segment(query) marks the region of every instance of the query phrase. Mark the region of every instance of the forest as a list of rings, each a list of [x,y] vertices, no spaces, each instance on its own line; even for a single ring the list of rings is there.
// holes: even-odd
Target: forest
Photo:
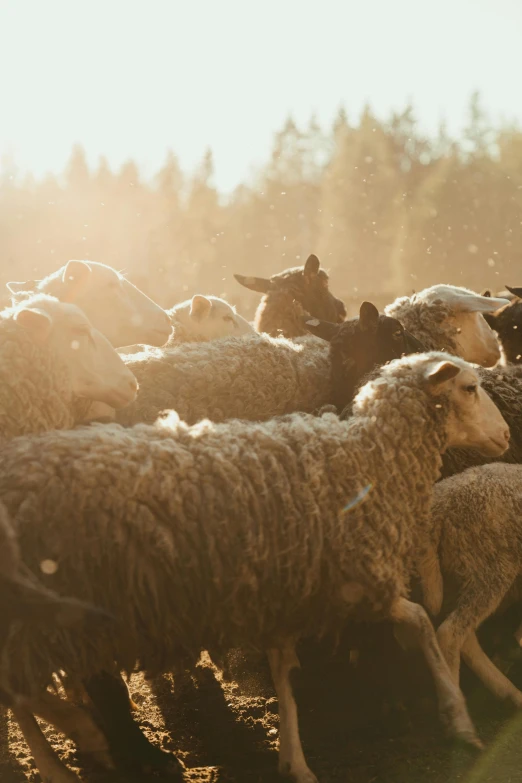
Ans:
[[[313,116],[306,127],[298,127],[290,116],[275,135],[270,159],[226,197],[215,188],[212,150],[207,149],[196,172],[182,171],[174,151],[168,151],[163,167],[150,179],[144,178],[133,159],[114,172],[103,157],[91,168],[81,145],[73,148],[65,171],[38,179],[17,169],[16,159],[5,153],[0,166],[0,281],[37,279],[73,258],[101,261],[120,270],[165,308],[200,292],[228,298],[244,316],[251,317],[259,296],[239,287],[232,274],[266,276],[301,263],[314,251],[330,274],[332,291],[346,302],[350,315],[365,298],[381,307],[399,295],[411,293],[438,282],[467,286],[476,290],[522,284],[517,265],[522,241],[522,130],[511,122],[490,123],[477,93],[470,96],[466,126],[458,138],[451,138],[442,122],[433,138],[421,133],[411,104],[381,120],[368,105],[357,119],[341,108],[331,128],[321,128]]]

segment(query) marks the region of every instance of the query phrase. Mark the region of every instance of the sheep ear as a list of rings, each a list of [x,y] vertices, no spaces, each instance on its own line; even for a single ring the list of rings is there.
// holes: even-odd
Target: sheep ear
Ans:
[[[62,276],[62,281],[65,287],[65,293],[60,295],[61,302],[74,302],[82,288],[84,287],[91,274],[91,269],[88,264],[83,261],[77,260],[70,260],[65,267]]]
[[[243,286],[251,290],[264,294],[268,293],[273,287],[271,280],[265,278],[244,276],[238,274],[234,274],[234,278]]]
[[[12,281],[6,283],[6,287],[11,294],[15,295],[19,293],[26,292],[32,292],[36,290],[37,286],[40,281],[36,280],[31,280],[23,282],[18,282]]]
[[[212,308],[212,301],[203,295],[194,295],[191,300],[190,313],[190,317],[200,320],[204,319],[208,317]]]
[[[458,365],[450,361],[441,361],[429,369],[426,375],[426,379],[431,387],[437,387],[458,375],[461,369]]]
[[[481,292],[481,296],[486,297],[491,297],[492,295],[492,293],[490,289],[486,288]]]
[[[52,327],[52,318],[44,311],[38,308],[22,308],[14,314],[14,320],[28,332],[30,333],[33,340],[39,344],[43,344],[48,340]]]
[[[371,302],[364,301],[360,307],[359,320],[359,328],[363,331],[377,331],[379,320],[379,313],[376,307]]]
[[[518,298],[522,298],[522,287],[515,287],[505,286],[506,290],[508,291]]]
[[[508,299],[496,297],[485,296],[477,294],[471,294],[461,295],[459,291],[454,299],[454,307],[457,312],[480,313],[493,312],[509,303]]]
[[[311,254],[308,258],[304,266],[304,274],[305,278],[311,278],[315,277],[318,273],[320,268],[320,262],[315,254]]]
[[[499,315],[498,310],[497,312],[491,313],[483,313],[483,316],[486,321],[491,328],[495,329],[496,322]]]
[[[303,326],[312,334],[326,341],[330,342],[338,333],[340,325],[318,319],[308,315],[303,318]]]

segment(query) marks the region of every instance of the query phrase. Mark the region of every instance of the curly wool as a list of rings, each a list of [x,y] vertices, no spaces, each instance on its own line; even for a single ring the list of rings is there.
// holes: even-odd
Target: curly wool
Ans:
[[[522,465],[491,464],[470,469],[436,484],[432,508],[433,542],[439,556],[445,588],[450,587],[449,594],[450,600],[465,590],[467,595],[466,604],[470,606],[471,596],[475,593],[481,606],[489,603],[487,596],[491,597],[491,605],[495,605],[495,598],[504,597],[507,593],[506,581],[512,584],[522,568],[522,538],[520,534],[520,517],[522,493]],[[441,594],[433,596],[439,609],[443,598]]]
[[[9,438],[24,434],[45,432],[49,430],[70,428],[86,412],[88,404],[73,399],[68,369],[60,363],[45,346],[37,346],[27,332],[12,319],[12,310],[6,310],[0,317],[0,439]],[[30,300],[37,304],[38,296]]]
[[[509,427],[511,436],[509,450],[499,457],[485,456],[475,449],[469,448],[450,448],[443,454],[442,463],[441,478],[446,478],[462,472],[469,468],[495,462],[522,464],[522,365],[511,365],[507,367],[485,368],[478,366],[475,369],[480,379],[482,387],[489,395],[499,410]],[[353,402],[346,405],[339,416],[343,420],[349,420],[353,413]],[[377,368],[361,379],[360,388],[366,383],[378,376],[380,370]]]
[[[451,322],[451,317],[455,315],[454,307],[442,300],[424,302],[418,294],[410,297],[401,297],[385,307],[385,315],[395,318],[425,346],[426,350],[445,351],[454,354],[458,351],[455,339],[458,330]]]
[[[190,428],[174,416],[157,427],[140,425],[129,431],[114,424],[15,439],[0,454],[0,497],[15,519],[22,557],[36,574],[43,559],[55,560],[59,568],[45,583],[64,594],[87,600],[119,617],[120,625],[97,634],[59,630],[40,634],[37,628],[21,625],[11,640],[9,667],[13,685],[20,690],[45,683],[57,667],[82,677],[117,663],[130,670],[137,663],[151,674],[172,669],[184,653],[192,657],[202,649],[224,650],[234,647],[266,649],[282,634],[313,635],[338,631],[355,608],[360,616],[385,617],[393,601],[406,593],[413,552],[426,534],[432,490],[439,471],[450,402],[446,396],[431,397],[425,387],[426,355],[398,361],[382,368],[381,377],[363,389],[356,400],[354,420],[342,423],[336,416],[289,415],[260,425],[234,420],[218,426],[206,421]],[[355,500],[365,487],[371,487],[363,500]]]
[[[126,426],[141,422],[152,424],[163,410],[175,410],[189,425],[207,417],[215,422],[231,418],[261,421],[290,412],[299,411],[310,412],[330,401],[329,360],[329,348],[326,342],[309,335],[295,342],[282,338],[272,338],[267,335],[254,335],[238,338],[223,338],[218,341],[186,344],[177,348],[153,349],[126,358],[126,364],[138,380],[140,388],[135,402],[117,412],[117,421]]]

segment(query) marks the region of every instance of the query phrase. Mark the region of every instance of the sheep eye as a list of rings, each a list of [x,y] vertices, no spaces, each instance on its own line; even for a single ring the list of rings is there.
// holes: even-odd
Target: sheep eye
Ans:
[[[225,315],[224,317],[223,315],[223,320],[229,322],[233,323],[235,326],[235,321],[233,317],[230,315]]]
[[[93,338],[91,333],[91,329],[86,325],[80,325],[73,328],[72,333],[78,338],[87,338],[92,346],[96,348],[95,342]]]
[[[475,394],[477,390],[477,385],[475,384],[471,384],[466,386],[465,385],[464,389],[467,393],[471,394]]]
[[[403,335],[402,329],[401,331],[400,329],[396,331],[392,335],[394,339],[401,339]]]

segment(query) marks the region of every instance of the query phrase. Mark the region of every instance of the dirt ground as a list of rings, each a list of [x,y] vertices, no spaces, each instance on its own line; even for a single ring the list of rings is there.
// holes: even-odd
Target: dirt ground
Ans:
[[[390,628],[383,625],[367,628],[358,638],[359,660],[347,662],[354,638],[344,639],[333,657],[316,645],[305,647],[301,654],[303,666],[295,684],[303,744],[308,763],[322,783],[514,783],[522,780],[522,715],[495,700],[464,667],[462,681],[471,714],[487,749],[481,754],[448,742],[438,721],[433,687],[419,652],[403,652],[394,641]],[[277,706],[264,662],[246,662],[240,655],[231,665],[232,680],[225,682],[209,664],[201,669],[200,679],[163,677],[150,687],[139,674],[132,677],[130,690],[140,709],[135,718],[153,743],[176,754],[186,767],[184,780],[196,783],[272,783],[278,780],[276,754],[278,733]],[[19,783],[40,780],[23,739],[13,721],[4,714],[0,715],[0,783]],[[123,783],[130,778],[91,767],[77,756],[74,745],[46,726],[44,731],[61,757],[87,783]],[[522,688],[522,664],[508,639],[508,627],[504,625],[500,633],[492,624],[484,637],[487,650],[503,636],[502,664],[516,684]],[[135,781],[169,780],[163,776],[138,776]]]

